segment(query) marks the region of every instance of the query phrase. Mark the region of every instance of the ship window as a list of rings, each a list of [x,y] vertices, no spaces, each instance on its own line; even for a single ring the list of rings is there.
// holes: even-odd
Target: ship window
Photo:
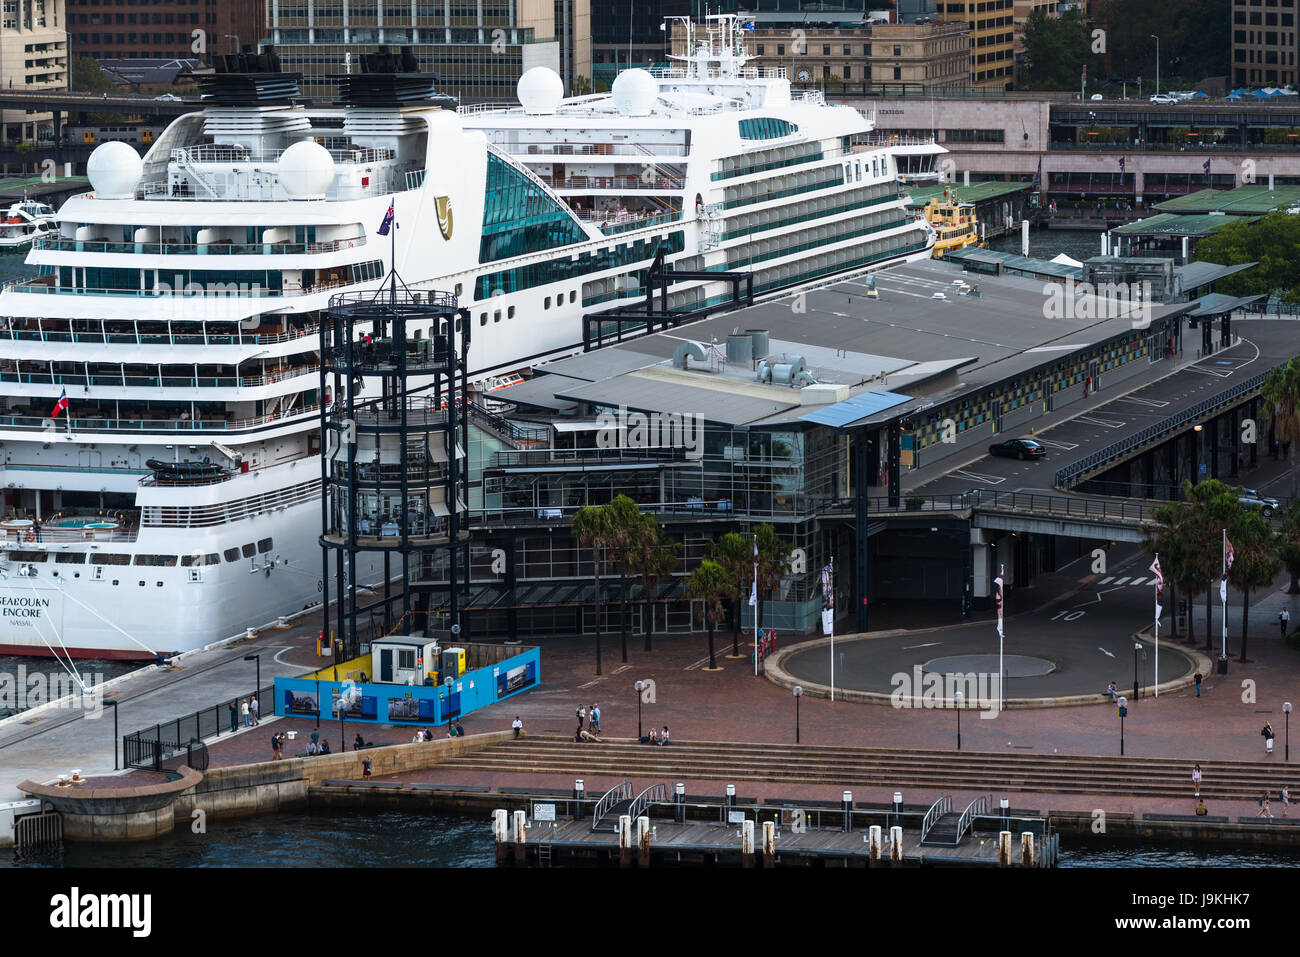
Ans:
[[[508,306],[507,318],[514,318],[515,314],[515,306]]]
[[[487,323],[487,313],[485,312],[480,314],[480,326],[485,326]]]
[[[127,554],[91,554],[91,564],[96,565],[129,565],[131,556]],[[11,557],[16,556],[16,553],[11,553]]]
[[[176,555],[142,554],[136,554],[134,564],[138,566],[175,566],[178,560]]]
[[[489,262],[578,243],[587,239],[587,234],[569,211],[527,178],[525,174],[493,154],[489,154],[480,247],[480,262]]]
[[[226,561],[231,562],[237,561],[239,557],[239,552],[237,548],[230,548],[225,550],[224,551],[224,556]]]
[[[500,323],[502,315],[500,310],[494,310],[493,317],[493,323]]]
[[[549,310],[551,306],[551,297],[547,296],[544,300],[544,309]]]
[[[571,304],[575,302],[576,298],[576,291],[570,291],[569,296],[569,301]]]
[[[139,582],[138,580],[138,586],[141,587],[145,587],[146,583],[144,580],[140,580]]]
[[[62,553],[56,553],[56,563],[64,563],[83,564],[86,560],[86,553],[82,552],[76,552]]]
[[[463,283],[457,283],[454,288],[454,294],[456,297],[460,297],[462,293],[463,287]]]
[[[258,553],[266,553],[271,551],[273,547],[273,540],[270,538],[260,540],[257,544]]]
[[[255,554],[255,545],[252,543],[248,543],[242,546],[242,551],[243,557],[252,558]]]

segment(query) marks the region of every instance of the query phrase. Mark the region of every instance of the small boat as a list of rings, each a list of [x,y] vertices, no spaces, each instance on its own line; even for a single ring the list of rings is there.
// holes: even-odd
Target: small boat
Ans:
[[[47,204],[25,198],[10,207],[0,222],[0,251],[26,249],[34,239],[53,234],[57,228],[55,211]]]
[[[943,195],[929,200],[924,207],[924,219],[935,229],[936,239],[933,249],[933,258],[943,258],[946,253],[980,243],[974,204],[959,202],[951,189],[945,189]]]

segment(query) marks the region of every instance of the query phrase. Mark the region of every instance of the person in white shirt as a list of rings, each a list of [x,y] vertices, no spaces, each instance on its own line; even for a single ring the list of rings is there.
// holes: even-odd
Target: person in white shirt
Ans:
[[[669,731],[668,726],[664,726],[658,738],[657,743],[661,746],[666,745],[669,740]]]
[[[518,738],[522,735],[523,723],[518,714],[514,719],[511,726],[514,731],[514,737]]]

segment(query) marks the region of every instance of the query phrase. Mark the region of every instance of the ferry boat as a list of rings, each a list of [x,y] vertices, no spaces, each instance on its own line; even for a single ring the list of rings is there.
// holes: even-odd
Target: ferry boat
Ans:
[[[203,110],[177,118],[141,157],[125,142],[102,143],[87,162],[92,191],[69,199],[59,211],[57,233],[36,239],[28,261],[39,273],[0,290],[0,493],[0,653],[141,658],[191,649],[261,627],[318,602],[322,591],[319,408],[318,318],[335,292],[377,290],[394,268],[409,290],[454,293],[472,325],[469,379],[480,395],[508,401],[508,378],[537,362],[582,350],[584,316],[635,297],[657,254],[677,270],[750,270],[760,298],[930,255],[934,232],[907,212],[892,150],[870,142],[871,123],[852,108],[827,105],[819,93],[793,94],[783,71],[749,67],[738,17],[716,15],[699,28],[687,21],[689,53],[660,73],[628,69],[607,93],[566,98],[556,73],[533,68],[518,81],[519,104],[462,108],[435,93],[408,50],[365,56],[361,75],[392,73],[391,97],[342,76],[343,103],[319,108],[300,105],[295,75],[280,73],[274,50],[217,58],[216,73],[202,78]],[[669,305],[676,310],[725,306],[728,282],[670,281]],[[379,583],[382,558],[348,571],[359,585]]]
[[[44,203],[24,198],[21,202],[13,204],[6,212],[0,224],[0,252],[19,251],[29,248],[32,241],[50,233],[56,228],[56,214],[52,207]]]
[[[941,258],[949,252],[980,244],[978,225],[974,204],[960,202],[950,188],[945,190],[941,197],[934,197],[927,202],[923,209],[924,218],[934,228],[936,239],[933,249],[933,258]]]

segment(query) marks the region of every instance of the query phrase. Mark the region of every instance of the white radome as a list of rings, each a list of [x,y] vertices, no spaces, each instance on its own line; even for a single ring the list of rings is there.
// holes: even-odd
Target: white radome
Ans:
[[[611,90],[614,104],[619,113],[624,116],[644,116],[649,115],[658,99],[659,91],[658,81],[645,69],[631,69],[621,73],[616,77]]]
[[[97,196],[104,199],[133,199],[136,187],[142,177],[142,159],[134,148],[122,141],[110,141],[98,146],[93,152],[87,163],[87,175]]]
[[[562,80],[556,72],[546,67],[535,67],[523,73],[517,84],[517,95],[526,115],[553,115],[563,99],[564,93]]]
[[[334,161],[328,151],[318,143],[308,140],[293,144],[281,154],[278,164],[281,183],[290,197],[300,199],[323,198],[334,178]]]

